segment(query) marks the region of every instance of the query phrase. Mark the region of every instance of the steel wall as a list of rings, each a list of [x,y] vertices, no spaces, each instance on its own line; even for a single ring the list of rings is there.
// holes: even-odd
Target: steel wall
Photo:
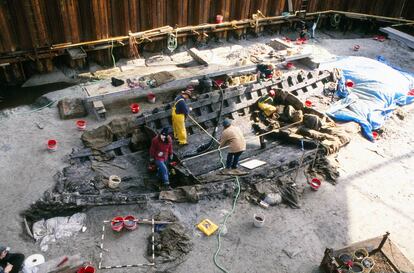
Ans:
[[[97,40],[110,37],[128,35],[129,31],[136,32],[166,25],[175,26],[195,25],[214,21],[217,14],[223,14],[225,21],[236,19],[250,18],[252,14],[259,10],[266,16],[278,15],[287,10],[287,1],[283,0],[128,0],[0,0],[0,53],[46,47],[56,44]],[[330,9],[356,12],[395,17],[403,16],[412,19],[413,0],[309,0],[308,11],[321,11]],[[295,11],[300,7],[302,0],[292,0]]]

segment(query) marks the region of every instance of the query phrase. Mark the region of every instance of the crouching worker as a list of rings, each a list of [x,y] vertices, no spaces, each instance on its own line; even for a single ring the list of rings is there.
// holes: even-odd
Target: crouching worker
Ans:
[[[24,260],[24,255],[19,253],[9,253],[9,249],[3,246],[0,246],[0,273],[18,273],[22,268],[22,267]]]
[[[270,90],[268,93],[260,98],[259,97],[258,103],[258,107],[265,113],[266,117],[270,117],[278,110],[276,109],[274,99],[276,94],[275,90]]]
[[[150,161],[155,163],[157,167],[157,175],[162,179],[163,185],[165,189],[171,190],[171,187],[169,185],[169,173],[167,163],[168,165],[168,159],[173,160],[173,155],[172,140],[168,133],[168,128],[163,128],[160,134],[156,136],[152,139],[150,150]]]
[[[172,108],[172,121],[174,136],[178,141],[180,145],[187,145],[187,134],[185,124],[185,120],[191,109],[187,106],[186,101],[190,98],[192,93],[190,88],[186,90],[181,92],[181,94],[175,100],[174,104]]]
[[[222,172],[222,174],[237,175],[243,175],[247,173],[237,169],[240,156],[246,149],[246,142],[243,134],[240,129],[232,125],[231,124],[231,120],[226,118],[223,122],[224,129],[220,141],[220,148],[224,147],[228,145],[229,147],[229,152],[227,156],[226,167]]]

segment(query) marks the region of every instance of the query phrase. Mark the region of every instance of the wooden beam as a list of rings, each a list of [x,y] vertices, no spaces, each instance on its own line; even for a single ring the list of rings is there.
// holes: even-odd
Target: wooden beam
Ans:
[[[170,26],[166,26],[141,32],[131,33],[127,36],[120,36],[100,39],[78,43],[53,45],[47,48],[37,48],[37,55],[54,53],[56,55],[60,55],[64,53],[58,51],[73,47],[91,46],[91,48],[85,48],[86,51],[94,50],[93,46],[107,45],[113,42],[122,42],[123,45],[128,43],[130,37],[144,38],[150,38],[141,42],[148,42],[161,40],[167,38],[169,33],[173,32],[177,32],[179,37],[186,37],[194,35],[194,31],[215,32],[234,30],[234,26],[238,29],[243,29],[251,27],[252,20],[248,19],[238,21],[226,22],[219,24],[206,24],[194,26],[187,26],[174,29]],[[414,23],[414,21],[405,19],[371,15],[329,10],[324,12],[306,13],[306,19],[313,19],[320,15],[341,14],[352,18],[365,19],[373,18],[381,21],[396,22]],[[276,16],[261,18],[257,19],[259,26],[278,24],[283,24],[288,20],[292,21],[299,20],[295,15],[290,15],[286,17],[282,16]],[[35,56],[32,50],[23,51],[3,54],[3,58],[0,58],[0,63],[10,62],[5,59],[20,57],[13,62],[31,59]],[[93,26],[98,35],[103,36],[108,36],[107,30],[102,29],[97,26]],[[93,7],[94,5],[98,5],[98,0],[93,0],[92,5],[93,17],[98,14],[95,14],[95,9],[99,10],[97,6]],[[99,23],[99,20],[94,18],[93,23]],[[245,7],[247,4],[243,2],[240,7]],[[114,44],[114,46],[118,46],[122,44]],[[144,3],[146,8],[148,3]]]

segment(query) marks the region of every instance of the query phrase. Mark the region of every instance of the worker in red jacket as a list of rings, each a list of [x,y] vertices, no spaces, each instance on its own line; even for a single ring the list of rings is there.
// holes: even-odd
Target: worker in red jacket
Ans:
[[[173,155],[172,140],[168,133],[168,128],[163,128],[160,134],[154,137],[152,141],[149,153],[150,153],[150,160],[156,163],[158,176],[160,177],[164,185],[168,189],[170,189],[169,184],[169,172],[167,167],[168,159],[173,160]]]

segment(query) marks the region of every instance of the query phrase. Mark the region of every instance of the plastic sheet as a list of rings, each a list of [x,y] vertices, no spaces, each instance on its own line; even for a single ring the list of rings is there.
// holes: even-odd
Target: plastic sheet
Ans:
[[[349,94],[340,89],[340,97],[344,97],[333,105],[327,112],[328,115],[339,121],[354,121],[360,124],[364,136],[373,142],[372,131],[381,127],[392,112],[398,106],[402,106],[414,102],[414,96],[408,94],[414,87],[414,79],[413,75],[393,68],[385,63],[384,60],[378,61],[368,58],[351,56],[353,57],[340,57],[333,61],[321,64],[320,69],[330,69],[337,68],[342,69],[345,80],[351,79],[354,83],[354,87],[348,89]]]
[[[33,234],[36,241],[40,241],[41,251],[47,251],[49,243],[54,242],[58,239],[69,237],[82,230],[83,225],[84,226],[86,218],[86,214],[82,213],[77,213],[69,217],[57,217],[51,218],[47,220],[41,220],[33,224]]]

